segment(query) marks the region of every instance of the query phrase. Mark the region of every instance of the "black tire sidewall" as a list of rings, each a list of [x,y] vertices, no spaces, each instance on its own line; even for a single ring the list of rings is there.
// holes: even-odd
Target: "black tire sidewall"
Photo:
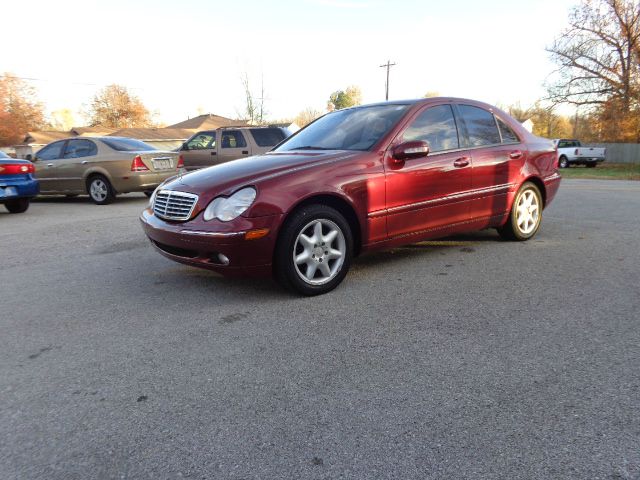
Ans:
[[[349,224],[341,213],[331,207],[319,204],[302,207],[291,214],[281,229],[276,249],[274,261],[274,272],[279,282],[289,289],[308,296],[324,294],[336,288],[342,281],[348,272],[353,254],[353,235]],[[292,252],[297,238],[302,228],[310,222],[319,219],[325,219],[334,222],[342,231],[345,238],[346,248],[346,253],[340,272],[329,282],[322,285],[310,285],[300,278],[293,263]]]
[[[562,168],[569,168],[569,163],[566,157],[562,156],[559,160],[559,167]]]
[[[95,204],[100,205],[104,205],[109,204],[113,202],[115,198],[115,194],[112,186],[108,179],[102,175],[92,175],[87,181],[87,191],[91,199]],[[107,188],[107,195],[104,200],[99,201],[95,199],[91,194],[91,184],[96,180],[100,180],[104,182]]]
[[[24,212],[29,208],[30,200],[29,198],[17,198],[19,199],[14,199],[6,201],[5,207],[10,213],[15,214]]]

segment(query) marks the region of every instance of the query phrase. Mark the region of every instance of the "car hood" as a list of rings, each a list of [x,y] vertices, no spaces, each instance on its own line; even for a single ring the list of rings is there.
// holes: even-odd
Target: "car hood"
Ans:
[[[275,152],[236,160],[189,173],[176,178],[163,188],[185,191],[197,194],[213,191],[217,194],[229,194],[237,188],[247,185],[255,184],[265,179],[283,175],[303,169],[312,168],[316,166],[354,156],[362,152],[331,151]]]

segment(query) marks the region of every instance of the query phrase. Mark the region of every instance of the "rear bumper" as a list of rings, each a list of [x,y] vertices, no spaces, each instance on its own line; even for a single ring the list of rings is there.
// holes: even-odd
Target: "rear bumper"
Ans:
[[[543,179],[545,187],[546,195],[545,203],[545,207],[549,205],[556,195],[560,185],[562,178],[557,172]]]
[[[24,180],[26,179],[13,179],[9,178],[5,179],[0,179],[0,202],[13,199],[27,197],[35,197],[39,192],[39,182],[34,179]]]
[[[276,239],[276,228],[280,223],[281,215],[252,218],[240,217],[230,222],[223,223],[216,221],[207,222],[197,219],[183,223],[169,223],[155,216],[149,208],[142,212],[140,219],[145,233],[155,248],[165,257],[184,264],[215,271],[227,276],[271,276],[271,265]],[[245,240],[246,231],[268,228],[270,232],[264,237],[254,240]],[[220,253],[229,259],[229,265],[223,264],[219,257]]]
[[[153,190],[159,185],[167,179],[177,175],[179,172],[172,170],[171,171],[161,172],[145,173],[131,172],[131,173],[121,177],[113,177],[113,185],[117,192],[122,193],[136,192]]]

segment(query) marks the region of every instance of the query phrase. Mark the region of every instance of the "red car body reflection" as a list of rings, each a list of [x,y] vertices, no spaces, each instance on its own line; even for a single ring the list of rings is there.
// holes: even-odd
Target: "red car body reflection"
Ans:
[[[490,227],[504,228],[515,210],[514,201],[523,186],[533,184],[540,194],[542,204],[536,218],[539,224],[541,210],[552,201],[559,187],[560,177],[557,172],[557,155],[552,142],[532,135],[506,113],[494,107],[476,101],[448,98],[434,98],[422,100],[392,103],[381,105],[405,105],[401,118],[367,150],[276,149],[266,154],[234,161],[184,175],[160,186],[157,191],[192,194],[197,200],[185,221],[163,218],[151,207],[142,212],[141,221],[147,235],[162,254],[178,262],[214,270],[227,275],[238,274],[258,275],[271,274],[282,227],[292,213],[308,205],[327,205],[340,213],[348,223],[354,254]],[[458,139],[439,140],[437,128],[429,138],[431,153],[405,160],[394,157],[394,148],[401,147],[406,139],[420,134],[419,117],[433,107],[442,107],[444,112],[452,112]],[[248,185],[256,190],[255,200],[241,215],[231,221],[205,220],[203,213],[212,200],[218,197],[228,197]],[[491,125],[471,122],[488,112],[495,118],[497,137]],[[517,211],[528,209],[528,215],[534,220],[534,206],[523,200]],[[473,131],[478,125],[487,127],[487,133]]]

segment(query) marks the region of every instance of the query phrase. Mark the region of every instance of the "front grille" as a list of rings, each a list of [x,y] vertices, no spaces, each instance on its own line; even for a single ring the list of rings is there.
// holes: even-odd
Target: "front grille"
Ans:
[[[178,191],[162,190],[156,193],[153,208],[154,214],[161,218],[169,220],[184,221],[188,220],[191,216],[193,210],[198,200],[198,196],[193,194]]]

